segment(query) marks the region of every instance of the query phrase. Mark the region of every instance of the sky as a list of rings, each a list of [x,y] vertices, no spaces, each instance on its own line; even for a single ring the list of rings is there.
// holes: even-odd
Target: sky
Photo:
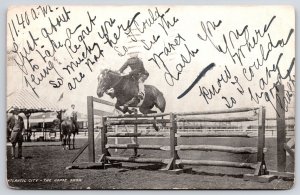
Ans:
[[[145,83],[156,86],[163,93],[167,103],[166,112],[180,112],[214,110],[243,107],[267,106],[267,115],[274,116],[275,112],[271,103],[266,101],[266,94],[271,95],[270,90],[278,75],[278,71],[270,71],[277,63],[282,76],[291,68],[291,79],[295,73],[295,68],[291,65],[295,56],[295,35],[291,29],[295,29],[295,14],[293,8],[288,6],[245,6],[241,7],[181,6],[142,6],[138,7],[130,6],[56,6],[38,8],[38,6],[26,7],[13,7],[8,11],[7,38],[7,48],[8,52],[7,65],[7,94],[26,86],[26,81],[35,87],[36,93],[42,98],[63,106],[68,106],[74,103],[82,113],[86,113],[86,96],[97,96],[97,78],[101,70],[108,68],[117,71],[127,59],[128,55],[120,56],[116,50],[122,52],[123,47],[135,46],[134,50],[138,51],[146,69],[151,74]],[[96,43],[104,54],[91,66],[92,71],[83,62],[69,74],[65,68],[70,62],[78,59],[85,50],[85,45],[92,47]],[[118,26],[125,26],[135,18],[132,29],[137,26],[145,32],[136,34],[137,43],[132,43],[131,39],[121,30],[117,43],[110,47],[99,35],[103,34],[102,29],[106,23],[109,37],[113,40],[114,33],[118,34]],[[63,44],[81,45],[77,52],[70,55],[66,45],[53,51],[53,42]],[[17,62],[22,64],[22,58],[25,54],[24,47],[29,53],[29,48],[33,49],[28,56],[32,63],[39,66],[34,71],[25,59],[25,66],[18,66]],[[37,79],[46,67],[52,68],[47,76],[36,86],[31,80],[33,75]],[[179,95],[189,88],[199,75],[203,76],[186,95],[179,99]],[[79,79],[80,73],[85,75],[81,82],[76,82],[76,89],[69,90],[68,83],[74,84],[74,79]],[[263,96],[258,103],[252,100],[250,90],[254,94],[263,92]],[[245,44],[245,37],[249,38],[248,43],[256,42],[255,47],[250,50]],[[262,52],[265,59],[260,68],[253,68],[258,59],[262,63]],[[55,88],[48,82],[57,83],[63,79],[63,84],[59,88]],[[292,96],[289,114],[293,115],[294,101]],[[231,56],[240,49],[241,63],[237,57]],[[98,53],[97,47],[88,58],[92,60],[94,55]],[[46,49],[52,54],[44,60],[41,56],[46,55]],[[283,40],[276,48],[271,46],[270,41],[275,45],[278,41]],[[289,78],[282,80],[287,90]],[[103,99],[115,102],[116,100],[104,95]],[[210,96],[209,91],[214,89],[219,92]],[[145,49],[143,42],[149,47],[152,41],[152,48]],[[171,79],[170,74],[176,78],[179,70],[180,74],[177,79]],[[225,51],[227,42],[227,52],[220,52],[219,46]],[[21,71],[22,67],[26,67],[27,74]],[[53,32],[47,38],[46,32]],[[244,32],[239,38],[234,37]],[[209,65],[214,65],[205,72]],[[110,108],[99,106],[105,110]],[[253,78],[249,79],[251,77],[250,66]],[[88,21],[94,19],[93,23]],[[72,33],[77,28],[77,32]],[[194,51],[194,56],[190,55]],[[66,41],[69,37],[70,42]],[[266,85],[262,86],[263,81]]]

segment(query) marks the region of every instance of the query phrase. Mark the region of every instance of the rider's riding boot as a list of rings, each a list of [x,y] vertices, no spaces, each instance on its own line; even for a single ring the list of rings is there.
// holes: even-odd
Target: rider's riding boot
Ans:
[[[142,91],[138,92],[137,98],[138,96],[139,100],[143,100],[145,96],[144,92],[140,92]]]
[[[137,95],[140,100],[143,100],[145,96],[145,92],[144,85],[142,81],[139,81],[138,86],[139,88],[138,95]]]

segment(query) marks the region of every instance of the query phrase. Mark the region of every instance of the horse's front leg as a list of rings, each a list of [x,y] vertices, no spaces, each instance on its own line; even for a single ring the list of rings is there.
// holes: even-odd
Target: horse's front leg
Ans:
[[[62,136],[62,142],[63,150],[67,149],[65,148],[66,146],[66,139],[64,135],[60,135]]]
[[[73,135],[73,149],[75,149],[75,132]]]
[[[68,141],[68,148],[70,151],[71,147],[71,135],[68,135],[67,141],[68,139],[67,143]]]
[[[123,112],[123,109],[119,106],[121,105],[116,103],[115,106],[116,109],[122,112]]]
[[[127,112],[129,112],[128,106],[127,108],[126,106],[123,110],[120,106],[121,106],[121,104],[118,100],[115,105],[115,108],[120,111],[124,114]]]
[[[157,112],[147,108],[141,107],[139,109],[141,113],[146,114],[157,113]],[[157,131],[159,131],[159,129],[156,124],[156,122],[155,122],[152,124],[154,129]]]

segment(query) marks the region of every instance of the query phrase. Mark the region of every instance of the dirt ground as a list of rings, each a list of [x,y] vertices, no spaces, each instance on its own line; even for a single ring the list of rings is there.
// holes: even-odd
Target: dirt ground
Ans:
[[[10,187],[16,189],[290,189],[293,185],[293,181],[287,181],[280,179],[276,179],[269,183],[263,183],[244,181],[242,177],[244,173],[253,173],[253,170],[247,170],[234,168],[204,167],[193,167],[192,173],[170,174],[158,171],[160,167],[147,164],[145,165],[123,163],[123,168],[110,168],[105,170],[97,169],[75,169],[67,170],[66,167],[72,163],[68,162],[85,142],[86,138],[76,139],[76,150],[63,150],[58,142],[51,142],[44,144],[35,144],[24,143],[23,152],[25,159],[11,159],[10,152],[11,148],[8,143],[7,150],[7,180]],[[225,153],[211,152],[197,152],[180,153],[178,156],[199,159],[242,161],[250,162],[256,157],[253,155],[230,155]],[[216,138],[212,139],[195,140],[191,139],[182,140],[183,143],[206,143],[219,145],[244,146],[252,145],[254,140],[246,141],[239,138],[221,139]],[[275,169],[276,165],[275,152],[275,139],[267,138],[266,143],[268,150],[266,154],[266,162],[269,169]],[[147,151],[144,150],[139,153],[145,157],[161,157],[168,158],[167,152]],[[140,141],[148,144],[168,143],[163,139],[156,138],[154,139],[147,139]],[[87,161],[87,152],[84,152],[77,161],[77,163]],[[132,151],[119,149],[117,153],[124,156],[132,153]],[[288,162],[289,169],[293,172],[293,163]],[[98,159],[101,152],[97,147],[96,152]],[[123,138],[120,143],[128,141]]]

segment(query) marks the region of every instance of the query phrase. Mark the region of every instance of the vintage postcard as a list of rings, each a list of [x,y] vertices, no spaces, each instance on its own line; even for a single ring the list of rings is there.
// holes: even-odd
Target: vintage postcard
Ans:
[[[10,7],[7,11],[7,132],[7,186],[14,189],[225,189],[291,189],[294,183],[295,115],[295,11],[292,6],[190,6],[176,5],[102,6],[27,5]]]

